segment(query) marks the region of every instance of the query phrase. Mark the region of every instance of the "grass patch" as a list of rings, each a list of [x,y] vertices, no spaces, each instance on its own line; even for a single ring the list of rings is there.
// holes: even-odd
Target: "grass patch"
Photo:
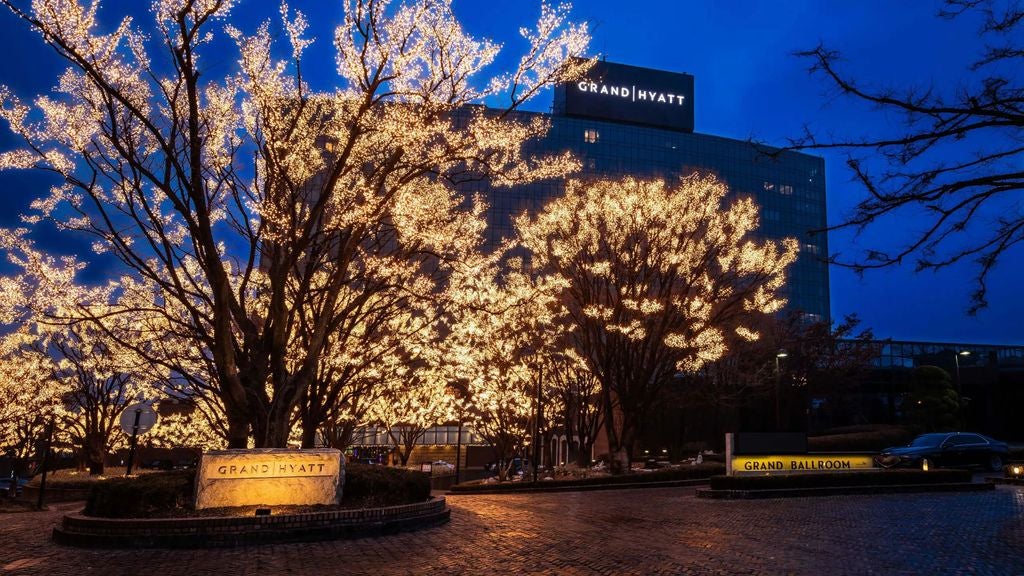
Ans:
[[[58,489],[90,489],[98,483],[112,480],[123,479],[126,469],[125,467],[106,467],[104,474],[92,476],[86,471],[79,471],[75,469],[64,469],[47,472],[46,485],[47,489],[53,488]],[[41,473],[36,475],[28,482],[27,486],[37,488],[41,485]],[[142,476],[159,472],[154,470],[135,468],[132,475]]]
[[[715,476],[711,478],[711,490],[758,490],[820,488],[864,486],[893,486],[921,484],[963,483],[972,481],[972,472],[964,470],[939,470],[926,472],[919,470],[874,470],[864,471],[833,473],[809,473],[751,476]]]
[[[703,479],[724,473],[725,469],[724,465],[715,463],[694,464],[673,468],[668,468],[645,472],[635,472],[614,476],[605,476],[586,478],[550,480],[540,480],[535,483],[526,481],[498,483],[488,483],[477,481],[455,485],[450,490],[455,493],[461,493],[479,491],[488,491],[513,492],[539,488],[596,486]]]

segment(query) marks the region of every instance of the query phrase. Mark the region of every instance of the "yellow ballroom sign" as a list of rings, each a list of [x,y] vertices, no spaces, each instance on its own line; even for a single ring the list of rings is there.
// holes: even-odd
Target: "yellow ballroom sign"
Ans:
[[[874,468],[873,456],[863,454],[811,454],[807,455],[749,455],[733,456],[731,460],[731,474],[736,475],[785,473],[806,472],[835,472],[865,470]]]

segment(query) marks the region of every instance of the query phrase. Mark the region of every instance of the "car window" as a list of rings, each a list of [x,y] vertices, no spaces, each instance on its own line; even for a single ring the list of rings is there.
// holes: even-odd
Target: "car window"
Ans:
[[[911,443],[910,446],[915,447],[932,447],[939,446],[947,436],[946,434],[925,434],[915,438]]]
[[[962,434],[958,436],[959,441],[958,444],[961,445],[986,444],[987,442],[981,437],[975,434]]]

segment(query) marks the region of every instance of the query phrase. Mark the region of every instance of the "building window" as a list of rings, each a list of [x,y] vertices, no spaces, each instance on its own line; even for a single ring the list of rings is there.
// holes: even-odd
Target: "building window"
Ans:
[[[587,143],[594,143],[598,142],[599,138],[599,132],[595,129],[584,129],[584,141]]]
[[[586,161],[586,168],[589,170],[596,170],[596,159],[592,158],[587,158]]]
[[[819,248],[817,245],[809,243],[804,243],[801,247],[802,251],[808,254],[817,255],[819,254]]]
[[[783,195],[792,195],[794,190],[792,185],[784,185],[779,185],[779,193]]]
[[[763,182],[763,189],[766,191],[771,191],[775,189],[775,184],[771,182],[767,181]]]

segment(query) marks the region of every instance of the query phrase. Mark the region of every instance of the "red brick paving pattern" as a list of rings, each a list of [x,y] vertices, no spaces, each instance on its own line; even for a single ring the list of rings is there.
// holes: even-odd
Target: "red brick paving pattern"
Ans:
[[[552,574],[556,575],[625,574],[1024,574],[1024,487],[999,487],[996,491],[979,493],[860,496],[752,501],[709,501],[696,499],[688,488],[518,495],[449,496],[453,522],[439,528],[377,539],[210,550],[85,550],[56,546],[48,536],[63,511],[0,515],[0,574],[16,576],[35,574],[65,576],[134,574],[160,576],[215,574],[219,576],[290,574],[309,576],[323,574]]]

